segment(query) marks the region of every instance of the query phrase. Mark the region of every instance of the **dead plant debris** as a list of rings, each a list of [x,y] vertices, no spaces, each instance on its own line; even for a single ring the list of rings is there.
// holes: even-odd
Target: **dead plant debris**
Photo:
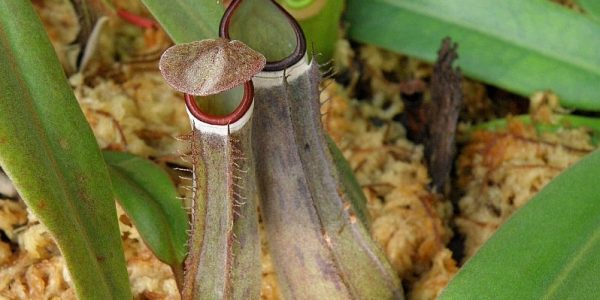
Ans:
[[[407,100],[428,102],[435,96],[430,93],[433,67],[425,63],[370,46],[354,45],[340,39],[336,55],[337,77],[344,85],[328,80],[322,96],[323,123],[350,163],[368,199],[368,209],[373,221],[371,232],[406,285],[409,299],[435,299],[459,268],[448,245],[453,236],[462,235],[465,239],[465,258],[470,257],[504,221],[555,176],[593,149],[589,132],[583,129],[566,129],[539,135],[533,127],[512,120],[505,131],[472,133],[459,150],[456,175],[451,175],[451,188],[459,193],[458,211],[454,211],[448,199],[430,192],[432,180],[425,164],[423,144],[409,141],[405,128],[400,121],[408,109]],[[69,77],[74,91],[101,147],[130,152],[155,159],[172,174],[182,196],[188,194],[175,166],[190,166],[179,157],[187,151],[185,144],[174,139],[189,132],[189,124],[181,94],[170,90],[161,78],[157,66],[159,54],[172,43],[159,28],[140,29],[112,19],[98,46],[98,51],[85,70]],[[21,200],[1,199],[0,207],[0,299],[75,299],[70,278],[57,248],[45,227],[29,214]],[[169,267],[156,259],[145,245],[123,212],[118,212],[130,280],[136,299],[180,299]],[[491,95],[491,88],[467,79],[461,79],[466,106],[460,117],[462,131],[469,132],[471,123],[488,120],[510,110],[511,101],[495,102],[500,94]],[[77,35],[77,22],[68,0],[35,0],[35,4],[57,51],[64,54]],[[263,247],[263,268],[262,299],[280,299],[279,293],[267,247]],[[550,95],[535,95],[532,110],[535,121],[545,121],[558,112]],[[115,0],[115,5],[145,16],[150,15],[137,0]],[[453,232],[451,224],[456,224],[458,232]],[[68,58],[62,63],[68,68]]]

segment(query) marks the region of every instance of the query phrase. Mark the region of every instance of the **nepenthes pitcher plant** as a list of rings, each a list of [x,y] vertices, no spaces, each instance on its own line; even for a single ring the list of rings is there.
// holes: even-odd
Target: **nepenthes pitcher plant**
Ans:
[[[161,59],[160,69],[169,84],[184,94],[193,131],[191,135],[193,172],[192,230],[188,242],[189,248],[182,291],[183,299],[260,299],[261,264],[260,259],[259,216],[265,227],[268,245],[275,267],[280,290],[284,299],[403,299],[403,291],[399,280],[378,247],[370,238],[364,198],[343,158],[322,127],[319,100],[320,68],[314,59],[310,59],[304,35],[299,25],[281,6],[270,0],[235,0],[230,3],[221,20],[219,39],[177,45],[167,50]]]

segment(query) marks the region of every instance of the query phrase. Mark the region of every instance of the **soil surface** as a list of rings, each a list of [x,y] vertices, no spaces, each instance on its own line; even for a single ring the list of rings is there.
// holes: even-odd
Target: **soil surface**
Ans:
[[[549,123],[561,110],[555,95],[540,92],[527,99],[466,78],[459,79],[463,105],[459,113],[456,160],[452,161],[450,177],[443,187],[434,191],[424,155],[423,141],[416,138],[406,128],[407,120],[415,117],[415,103],[431,102],[432,65],[368,45],[354,44],[341,38],[337,44],[334,66],[336,75],[324,79],[322,96],[323,124],[348,160],[368,200],[372,236],[379,244],[402,280],[409,299],[434,299],[459,269],[513,212],[522,206],[555,176],[594,149],[589,132],[582,128],[540,134],[533,127],[508,116],[508,128],[492,131],[476,130],[475,125],[497,118],[528,112],[536,122]],[[138,28],[116,17],[110,17],[90,52],[91,56],[83,69],[77,70],[78,48],[73,44],[79,29],[75,13],[68,0],[33,0],[67,73],[74,92],[101,148],[128,152],[154,160],[171,175],[182,197],[189,196],[188,181],[180,179],[177,167],[190,167],[181,157],[189,152],[187,144],[174,138],[190,132],[183,96],[167,86],[158,70],[158,57],[172,42],[160,28]],[[31,215],[6,178],[1,178],[3,198],[0,203],[0,299],[75,299],[69,276],[59,251],[44,226]],[[180,299],[170,268],[158,260],[145,245],[126,214],[119,208],[119,218],[130,279],[136,299]],[[277,283],[267,248],[263,246],[263,268],[262,299],[280,299]],[[139,2],[121,0],[114,3],[136,14],[151,17]]]

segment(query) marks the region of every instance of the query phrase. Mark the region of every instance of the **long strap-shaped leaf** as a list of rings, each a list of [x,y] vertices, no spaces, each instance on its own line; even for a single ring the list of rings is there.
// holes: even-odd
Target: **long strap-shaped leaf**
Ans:
[[[65,259],[78,296],[82,299],[131,299],[115,208],[107,170],[93,135],[67,82],[64,74],[41,24],[29,1],[8,0],[0,2],[0,114],[0,163],[12,180],[29,207],[53,234]]]
[[[600,1],[594,0],[576,0],[576,3],[580,5],[585,11],[586,14],[596,21],[600,21]]]
[[[353,39],[374,44],[433,62],[440,42],[446,35],[459,44],[459,56],[458,63],[465,74],[527,96],[536,91],[551,90],[559,95],[564,106],[599,111],[600,77],[600,24],[590,19],[545,0],[502,0],[418,0],[348,0],[347,20],[350,24],[349,35]]]
[[[574,115],[554,115],[552,122],[548,124],[536,122],[536,121],[532,119],[530,115],[511,116],[510,118],[529,125],[534,125],[538,133],[549,132],[554,132],[568,128],[576,128],[583,127],[590,131],[591,139],[591,143],[596,146],[600,141],[600,119]],[[509,122],[509,118],[503,118],[501,119],[497,119],[481,124],[472,127],[470,131],[467,135],[477,130],[482,130],[480,129],[497,131],[507,127]]]
[[[167,173],[151,161],[123,152],[104,151],[103,155],[108,166],[114,191],[119,203],[135,225],[144,241],[157,257],[162,261],[170,265],[172,269],[178,284],[182,284],[183,274],[183,264],[186,254],[186,245],[189,220],[182,203],[178,198],[177,192]]]
[[[513,215],[460,271],[441,295],[441,299],[596,299],[600,294],[600,205],[598,189],[598,170],[600,170],[600,151],[596,151],[576,164],[553,180],[526,205]]]
[[[331,154],[320,119],[319,86],[320,74],[315,61],[309,65],[305,59],[287,70],[285,75],[281,72],[263,72],[254,78],[256,86],[256,114],[253,143],[255,153],[263,219],[269,238],[269,245],[276,268],[279,283],[285,297],[291,299],[403,299],[403,294],[399,281],[380,250],[371,239],[365,225],[356,217],[356,213]]]
[[[177,43],[187,43],[203,39],[218,37],[218,27],[221,16],[225,10],[219,1],[215,0],[174,0],[170,1],[158,0],[141,0],[144,4],[157,19],[172,39]]]

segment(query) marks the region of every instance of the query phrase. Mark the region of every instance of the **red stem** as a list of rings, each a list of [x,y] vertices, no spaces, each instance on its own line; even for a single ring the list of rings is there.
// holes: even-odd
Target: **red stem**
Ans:
[[[117,15],[122,19],[127,22],[141,28],[149,29],[153,28],[157,28],[157,25],[155,21],[151,19],[140,16],[123,9],[118,9],[117,11]]]

